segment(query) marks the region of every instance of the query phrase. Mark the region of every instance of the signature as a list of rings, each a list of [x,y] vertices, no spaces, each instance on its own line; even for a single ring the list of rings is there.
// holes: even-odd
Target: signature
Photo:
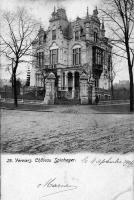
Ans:
[[[45,198],[45,197],[54,195],[60,193],[66,192],[68,191],[77,189],[77,186],[68,184],[69,183],[62,183],[64,184],[58,183],[56,182],[56,178],[50,178],[46,183],[42,184],[38,184],[37,187],[38,188],[47,189],[47,188],[51,189],[55,190],[53,191],[40,197],[39,199]],[[53,189],[59,189],[55,191],[56,190]]]

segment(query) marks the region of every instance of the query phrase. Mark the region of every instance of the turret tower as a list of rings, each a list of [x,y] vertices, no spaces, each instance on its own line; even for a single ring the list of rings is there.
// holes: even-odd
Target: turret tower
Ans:
[[[86,33],[86,40],[90,40],[90,19],[88,11],[88,6],[87,9],[87,13],[85,21]]]

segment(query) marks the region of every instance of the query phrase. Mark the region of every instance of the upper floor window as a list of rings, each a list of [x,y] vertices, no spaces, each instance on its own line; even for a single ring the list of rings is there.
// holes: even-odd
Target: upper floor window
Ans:
[[[50,64],[52,64],[53,65],[58,63],[58,49],[52,49],[54,50],[50,50]]]
[[[103,65],[103,50],[99,48],[95,47],[93,47],[93,64],[102,65]]]
[[[79,40],[79,31],[75,31],[75,40]]]
[[[96,64],[101,65],[103,64],[103,53],[101,49],[97,48],[96,51]]]
[[[81,48],[75,48],[77,49],[73,49],[73,65],[80,65],[81,63]]]
[[[39,67],[43,67],[44,63],[44,52],[38,52],[37,55],[37,64]]]
[[[108,69],[110,72],[111,66],[111,54],[109,54],[108,57]]]
[[[98,88],[99,86],[99,79],[97,77],[95,80],[95,87]]]
[[[94,33],[94,42],[97,42],[98,40],[98,34],[96,30]]]
[[[52,30],[52,40],[56,40],[56,30]]]
[[[106,65],[106,51],[103,51],[103,65]]]

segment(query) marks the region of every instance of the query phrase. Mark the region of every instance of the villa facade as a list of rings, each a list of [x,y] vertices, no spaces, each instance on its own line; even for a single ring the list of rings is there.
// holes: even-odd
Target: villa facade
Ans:
[[[45,86],[47,91],[46,95],[49,95],[51,89],[51,83],[47,85],[47,80],[54,79],[54,91],[54,103],[56,99],[76,99],[87,104],[94,101],[95,95],[98,95],[101,100],[110,99],[110,85],[112,65],[112,57],[111,55],[112,47],[109,43],[109,39],[105,35],[105,30],[104,21],[100,21],[98,17],[98,12],[97,8],[94,9],[92,15],[89,15],[88,10],[85,13],[85,18],[81,18],[77,17],[75,21],[69,23],[66,13],[65,9],[59,8],[53,11],[51,17],[49,21],[49,26],[47,30],[44,30],[41,26],[38,33],[38,39],[33,41],[32,46],[34,56],[30,79],[30,86],[35,86],[41,88]],[[80,100],[85,97],[85,102]]]

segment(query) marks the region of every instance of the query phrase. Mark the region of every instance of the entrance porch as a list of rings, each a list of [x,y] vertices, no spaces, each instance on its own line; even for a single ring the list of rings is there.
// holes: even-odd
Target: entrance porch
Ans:
[[[65,71],[64,73],[63,71],[62,77],[60,94],[61,92],[63,98],[64,96],[67,99],[79,99],[80,97],[80,76],[78,71]]]

